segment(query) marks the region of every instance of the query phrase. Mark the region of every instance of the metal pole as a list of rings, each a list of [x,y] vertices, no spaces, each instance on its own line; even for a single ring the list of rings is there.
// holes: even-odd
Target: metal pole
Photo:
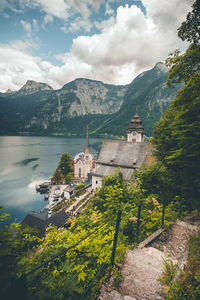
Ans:
[[[162,227],[164,225],[165,211],[166,204],[165,199],[163,203],[162,217]]]
[[[120,209],[118,212],[117,219],[116,223],[115,232],[113,243],[113,247],[112,251],[111,262],[112,268],[114,265],[115,255],[116,251],[117,243],[119,228],[121,219],[121,215],[122,211]]]
[[[136,238],[136,242],[140,241],[139,240],[140,227],[140,223],[141,209],[141,202],[138,207],[137,223],[137,227]]]

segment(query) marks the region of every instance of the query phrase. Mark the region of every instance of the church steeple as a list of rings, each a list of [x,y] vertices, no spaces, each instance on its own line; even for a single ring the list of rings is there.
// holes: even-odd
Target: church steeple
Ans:
[[[90,153],[89,142],[88,130],[88,126],[87,125],[86,134],[86,140],[85,153],[86,157],[88,157]]]
[[[136,108],[136,113],[134,117],[131,121],[131,123],[127,130],[128,140],[128,142],[142,142],[144,141],[144,137],[145,131],[143,126],[142,123],[141,119],[139,117],[137,109]]]

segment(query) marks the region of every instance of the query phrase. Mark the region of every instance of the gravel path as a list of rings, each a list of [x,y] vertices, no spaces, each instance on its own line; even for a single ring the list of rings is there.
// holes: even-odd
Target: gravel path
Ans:
[[[143,300],[151,300],[164,299],[162,295],[162,288],[161,283],[157,280],[162,273],[163,263],[165,259],[172,259],[181,266],[187,261],[187,244],[188,238],[192,233],[198,229],[198,227],[191,224],[191,220],[186,220],[185,222],[177,220],[172,227],[169,235],[163,239],[163,235],[155,242],[151,244],[151,246],[140,249],[136,248],[133,250],[127,250],[125,258],[125,262],[122,268],[123,281],[118,288],[118,291],[113,291],[112,284],[112,279],[102,287],[99,300],[124,300],[128,299]]]

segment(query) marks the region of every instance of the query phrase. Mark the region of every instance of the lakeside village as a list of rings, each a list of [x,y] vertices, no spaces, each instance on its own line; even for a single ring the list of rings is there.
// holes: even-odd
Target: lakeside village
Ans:
[[[151,165],[156,161],[152,154],[152,145],[148,142],[144,142],[144,137],[145,131],[141,120],[137,112],[131,122],[127,130],[127,141],[120,141],[104,140],[101,147],[97,160],[90,152],[88,130],[87,128],[85,152],[78,153],[74,158],[73,164],[74,180],[68,184],[57,184],[51,181],[47,181],[41,184],[36,186],[36,190],[41,193],[44,193],[45,200],[48,200],[48,204],[39,212],[33,212],[27,215],[22,222],[31,227],[36,227],[42,235],[45,234],[45,228],[50,224],[57,226],[58,228],[66,224],[71,217],[75,216],[81,212],[97,188],[101,187],[103,177],[111,175],[117,171],[122,173],[125,180],[131,179],[135,170],[139,171],[142,165]]]

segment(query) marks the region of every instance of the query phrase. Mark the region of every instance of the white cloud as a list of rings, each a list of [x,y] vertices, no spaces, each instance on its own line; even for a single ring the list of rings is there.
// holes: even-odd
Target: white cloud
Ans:
[[[23,20],[21,20],[21,23],[28,37],[29,36],[30,38],[32,27],[32,25],[30,23]]]
[[[177,36],[177,29],[185,18],[194,1],[190,0],[175,0],[171,1],[165,0],[142,0],[143,4],[146,8],[146,17],[143,13],[137,6],[120,6],[116,13],[116,17],[112,16],[105,21],[95,23],[96,27],[101,31],[99,34],[84,36],[80,36],[74,39],[70,52],[57,55],[57,57],[62,63],[62,67],[54,66],[50,63],[28,54],[28,47],[27,43],[16,43],[0,47],[0,70],[1,74],[0,83],[0,89],[15,88],[19,88],[28,79],[46,82],[56,88],[60,87],[67,82],[78,77],[85,77],[115,84],[125,84],[131,81],[136,75],[145,70],[154,66],[156,62],[165,60],[169,53],[178,48],[183,48],[187,46]],[[68,15],[68,9],[69,5],[78,5],[80,0],[57,1],[37,0],[40,3],[47,14],[44,19],[44,23],[52,22],[52,16],[61,16]],[[80,6],[79,11],[83,13],[83,18],[75,19],[79,22],[72,24],[68,28],[64,27],[63,30],[80,30],[82,21],[87,22],[90,12],[86,9],[84,13],[84,7],[94,6],[97,10],[102,1],[99,0],[94,3],[90,0],[86,0],[85,5]],[[23,20],[22,24],[28,33],[31,27]],[[57,12],[53,10],[55,3],[59,6]],[[59,11],[63,5],[63,12]]]
[[[45,13],[62,19],[67,19],[69,15],[69,8],[70,8],[67,2],[68,1],[62,0],[33,0],[33,2],[37,3]]]
[[[48,23],[52,23],[53,22],[53,18],[52,15],[48,15],[48,14],[44,16],[44,20],[43,24],[45,27]]]
[[[39,57],[34,57],[26,52],[30,45],[22,42],[15,41],[17,42],[7,45],[0,45],[0,90],[5,91],[9,88],[13,90],[17,90],[29,79],[40,81],[46,81],[47,75],[47,70],[53,66],[48,62],[42,62]]]
[[[118,7],[116,18],[112,17],[106,21],[99,23],[96,22],[96,26],[101,30],[101,33],[91,36],[80,36],[74,39],[71,51],[70,53],[63,55],[63,65],[60,71],[66,80],[81,77],[86,74],[91,78],[105,81],[111,83],[127,83],[135,76],[146,69],[153,67],[156,62],[163,61],[167,58],[169,52],[173,51],[177,48],[185,48],[186,44],[181,41],[177,35],[177,29],[185,18],[191,7],[193,1],[187,0],[175,0],[169,4],[169,1],[149,0],[142,0],[147,12],[146,17],[138,7],[134,5],[130,6]],[[82,69],[77,71],[76,66],[82,63]],[[59,68],[57,68],[57,76],[59,73]]]
[[[112,9],[111,8],[109,4],[107,2],[106,4],[105,15],[113,15],[114,14],[114,10]]]
[[[37,31],[39,30],[39,26],[37,20],[35,19],[32,20],[34,30]]]

